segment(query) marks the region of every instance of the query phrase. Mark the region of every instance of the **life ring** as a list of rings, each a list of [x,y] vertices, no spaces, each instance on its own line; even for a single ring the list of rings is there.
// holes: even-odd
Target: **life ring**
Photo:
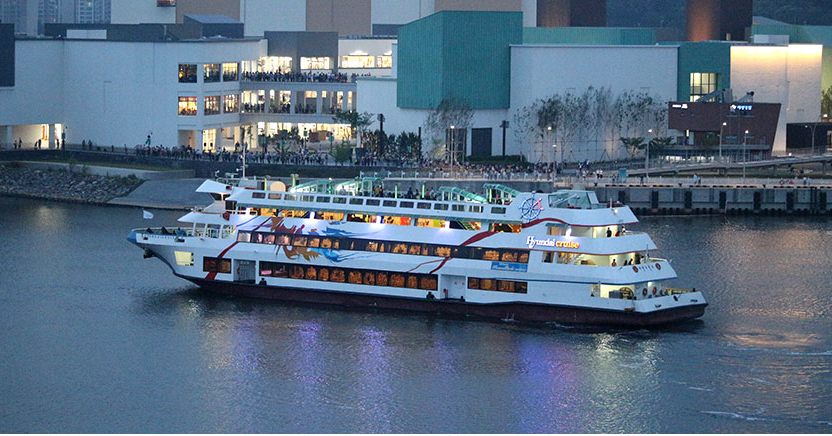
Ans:
[[[652,289],[652,294],[655,295],[657,294],[657,287],[654,286]]]
[[[661,265],[658,263],[656,263],[656,268],[659,270],[661,270]]]
[[[647,288],[643,288],[642,294],[643,296],[647,296],[648,295],[648,291]]]
[[[636,266],[631,267],[633,268],[633,271],[637,273],[638,271],[638,267]]]
[[[223,219],[228,220],[230,219],[230,213],[226,211],[226,212],[223,213],[222,216]]]

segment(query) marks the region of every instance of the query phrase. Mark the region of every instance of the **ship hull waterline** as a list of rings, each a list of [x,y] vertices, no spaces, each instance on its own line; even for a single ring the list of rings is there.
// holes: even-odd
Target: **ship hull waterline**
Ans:
[[[677,307],[645,313],[587,308],[570,306],[524,303],[494,303],[484,304],[467,302],[455,299],[404,298],[381,295],[271,286],[252,283],[209,280],[180,276],[196,284],[203,290],[213,293],[254,298],[357,308],[396,310],[416,312],[441,313],[453,316],[482,318],[492,320],[510,320],[515,322],[532,324],[551,323],[570,325],[620,326],[641,327],[659,326],[702,317],[707,303]]]

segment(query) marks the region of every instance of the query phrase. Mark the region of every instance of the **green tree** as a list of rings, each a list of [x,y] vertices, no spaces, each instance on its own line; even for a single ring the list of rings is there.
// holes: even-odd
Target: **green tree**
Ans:
[[[352,148],[349,143],[342,142],[341,144],[337,145],[334,149],[332,153],[332,157],[335,163],[340,164],[350,161],[352,154]]]
[[[822,114],[826,114],[825,120],[832,119],[832,86],[831,86],[822,93],[821,110]]]
[[[638,151],[646,148],[647,144],[644,137],[621,137],[620,140],[630,156],[635,157]]]
[[[363,131],[373,123],[373,114],[366,112],[360,113],[356,111],[342,111],[336,113],[332,118],[335,123],[342,124],[346,124],[350,125],[352,137],[358,138],[358,133]],[[357,142],[359,147],[361,144]]]
[[[464,153],[462,149],[457,149],[460,142],[461,132],[466,132],[472,121],[474,112],[467,103],[461,100],[453,98],[447,98],[442,100],[436,108],[428,114],[424,123],[425,130],[434,143],[440,146],[444,143],[444,150],[433,150],[431,154],[435,156],[446,156],[450,153],[452,163],[460,159],[460,154]],[[455,135],[454,142],[457,144],[450,144],[451,135]],[[452,132],[451,126],[456,132]]]

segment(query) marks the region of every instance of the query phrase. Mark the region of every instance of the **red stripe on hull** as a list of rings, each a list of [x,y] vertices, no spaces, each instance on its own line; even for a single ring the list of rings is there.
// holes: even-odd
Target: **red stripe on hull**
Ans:
[[[458,316],[472,316],[495,320],[510,319],[518,322],[533,323],[548,323],[594,325],[613,325],[639,327],[662,325],[702,317],[707,304],[703,304],[643,313],[526,303],[505,303],[485,304],[471,303],[453,299],[445,300],[436,299],[395,297],[367,294],[279,287],[233,282],[213,281],[183,277],[195,283],[206,290],[223,294],[288,301],[335,305],[345,307],[358,307],[442,313]],[[415,294],[423,291],[414,290]]]

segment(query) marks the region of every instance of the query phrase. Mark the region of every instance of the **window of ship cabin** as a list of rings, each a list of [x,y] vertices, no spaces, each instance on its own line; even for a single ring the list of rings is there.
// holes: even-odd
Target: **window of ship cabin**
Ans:
[[[277,236],[277,244],[280,245],[290,245],[290,235],[289,235],[282,234]]]
[[[252,235],[252,242],[255,243],[259,244],[263,243],[263,238],[264,234],[261,232],[257,232],[253,234]]]
[[[522,229],[522,224],[514,224],[494,222],[490,224],[490,231],[496,232],[519,233]]]
[[[332,201],[333,203],[338,204],[346,204],[346,198],[342,197],[334,197]]]
[[[575,259],[578,255],[578,253],[557,252],[557,263],[560,264],[572,264]]]
[[[438,203],[434,204],[434,210],[440,210],[447,211],[448,209],[448,205],[443,203]]]
[[[253,192],[252,194],[252,198],[258,199],[262,199],[265,198],[265,193],[263,192]]]
[[[251,240],[251,232],[239,231],[237,235],[237,241],[240,242],[250,242]]]
[[[305,236],[294,236],[292,240],[292,245],[294,246],[301,247],[305,247],[307,244],[307,237]]]
[[[212,238],[219,238],[220,234],[219,233],[220,227],[219,225],[209,224],[206,230],[206,236]]]
[[[437,219],[423,218],[419,218],[416,225],[419,227],[429,227],[444,228],[446,224],[446,220]]]
[[[494,214],[505,214],[506,212],[506,208],[504,207],[492,207],[491,209],[491,213]]]
[[[194,266],[194,256],[192,252],[178,251],[174,251],[175,258],[177,265],[184,266]]]
[[[543,262],[546,263],[553,263],[554,261],[555,256],[555,252],[552,252],[548,251],[543,253]]]
[[[402,201],[399,203],[399,207],[402,208],[413,208],[414,204],[412,201]]]
[[[284,200],[289,201],[295,201],[297,200],[297,196],[293,194],[285,194],[284,199]]]
[[[469,212],[476,213],[482,213],[483,211],[483,206],[479,205],[473,205],[469,206]]]
[[[307,246],[311,248],[319,248],[320,246],[321,238],[317,237],[312,237],[311,235],[308,239],[308,244]]]
[[[369,199],[367,200],[366,201],[366,205],[371,206],[379,206],[380,202],[379,200]]]
[[[263,236],[263,242],[261,243],[268,244],[274,244],[276,239],[275,234],[271,233],[265,233]]]
[[[560,223],[556,223],[554,224],[547,224],[547,231],[548,235],[557,236],[561,236],[565,235],[567,231],[570,227],[568,225]]]
[[[316,202],[321,203],[329,203],[330,201],[330,197],[317,197]]]
[[[465,205],[453,204],[451,210],[453,211],[460,212],[464,212],[465,210]]]
[[[342,221],[344,217],[344,213],[330,212],[321,212],[320,215],[321,219],[329,221]]]
[[[302,195],[300,199],[300,201],[307,202],[312,202],[313,200],[313,196],[309,195]]]
[[[396,207],[397,201],[393,200],[384,200],[382,204],[383,206],[388,207]]]
[[[417,203],[417,208],[420,209],[429,209],[431,208],[431,204],[429,203],[425,203],[419,202],[421,203]]]
[[[571,236],[576,237],[593,237],[593,227],[586,227],[572,226],[571,229]]]
[[[222,259],[211,257],[203,257],[203,271],[206,272],[231,273],[231,259]]]
[[[363,199],[361,198],[350,198],[349,200],[349,204],[352,205],[362,205],[363,203]]]

